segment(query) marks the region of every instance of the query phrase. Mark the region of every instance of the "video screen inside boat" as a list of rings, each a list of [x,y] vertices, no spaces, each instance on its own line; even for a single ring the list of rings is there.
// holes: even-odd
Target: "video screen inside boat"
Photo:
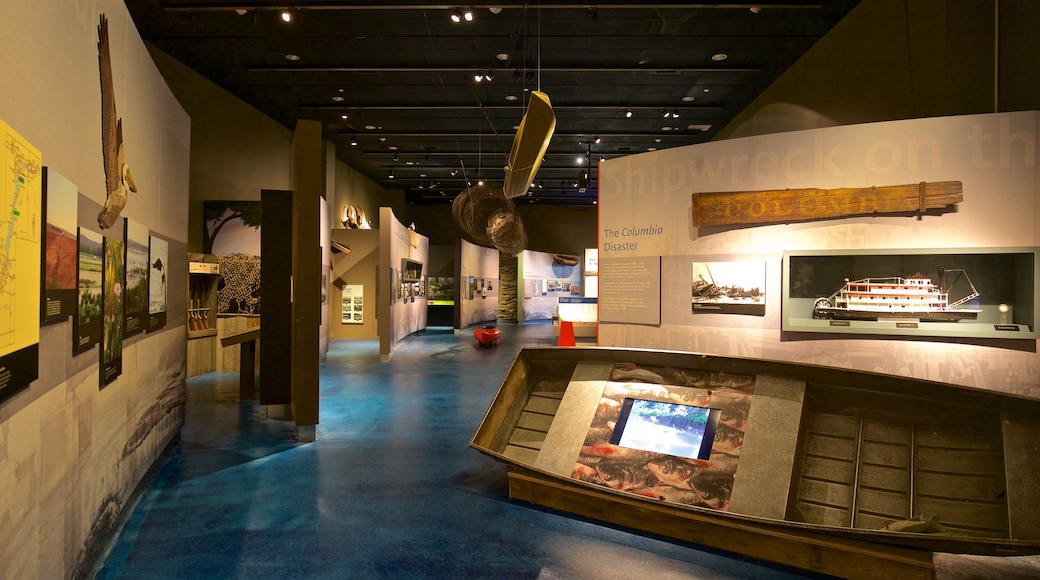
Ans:
[[[688,458],[705,460],[709,459],[720,414],[719,409],[625,397],[618,421],[613,430],[610,443],[618,446]]]

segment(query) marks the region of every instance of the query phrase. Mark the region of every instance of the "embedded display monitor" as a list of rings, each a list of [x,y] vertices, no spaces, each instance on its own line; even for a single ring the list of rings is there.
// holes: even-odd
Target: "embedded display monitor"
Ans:
[[[618,421],[609,442],[618,446],[694,459],[707,460],[710,456],[720,413],[719,409],[625,397]]]

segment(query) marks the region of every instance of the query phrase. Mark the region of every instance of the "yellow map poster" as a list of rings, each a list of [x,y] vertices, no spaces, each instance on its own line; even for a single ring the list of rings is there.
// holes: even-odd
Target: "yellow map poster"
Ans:
[[[40,152],[0,119],[0,132],[3,147],[0,168],[3,174],[0,189],[0,399],[35,380],[38,374],[38,349],[40,318],[41,274],[41,235],[44,219],[42,212],[42,168]]]

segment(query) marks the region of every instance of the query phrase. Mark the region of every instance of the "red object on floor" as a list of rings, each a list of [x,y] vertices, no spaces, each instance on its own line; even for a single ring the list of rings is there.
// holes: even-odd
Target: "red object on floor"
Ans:
[[[571,321],[561,321],[557,346],[576,346],[573,324]]]
[[[474,335],[480,346],[489,347],[494,346],[495,344],[501,336],[501,331],[492,326],[485,326],[475,330]]]

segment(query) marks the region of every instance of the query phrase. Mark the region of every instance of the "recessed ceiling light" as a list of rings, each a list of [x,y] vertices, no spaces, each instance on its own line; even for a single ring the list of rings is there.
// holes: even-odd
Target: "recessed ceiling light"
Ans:
[[[655,147],[648,147],[647,150],[648,152],[652,152],[657,150],[657,148]]]
[[[500,53],[496,55],[496,58],[501,61],[508,61],[509,59],[509,54],[504,53]]]
[[[243,8],[238,8],[234,10],[239,16],[243,16],[243,15],[247,14],[248,10]]]
[[[332,100],[336,102],[342,102],[346,99],[342,96],[338,95],[332,97]]]
[[[505,100],[510,101],[517,101],[518,99],[519,98],[515,95],[507,95],[505,98]]]
[[[723,53],[717,53],[711,57],[713,61],[720,62],[726,60],[729,56]]]
[[[301,57],[295,54],[286,54],[285,57],[288,60],[293,61],[297,61],[301,60]]]
[[[684,102],[691,102],[695,100],[695,97],[691,96],[685,96],[681,99],[683,103]]]
[[[673,128],[669,126],[668,126],[661,127],[661,130],[664,131],[671,131],[672,129]]]
[[[389,150],[394,151],[398,150],[398,147],[392,145],[388,147]]]
[[[377,128],[373,125],[366,125],[365,128],[367,130],[374,130]]]
[[[290,10],[286,9],[281,12],[280,17],[282,21],[288,23],[292,21],[292,14]]]
[[[497,14],[501,13],[502,9],[501,7],[496,6],[492,6],[487,9],[493,14]]]

